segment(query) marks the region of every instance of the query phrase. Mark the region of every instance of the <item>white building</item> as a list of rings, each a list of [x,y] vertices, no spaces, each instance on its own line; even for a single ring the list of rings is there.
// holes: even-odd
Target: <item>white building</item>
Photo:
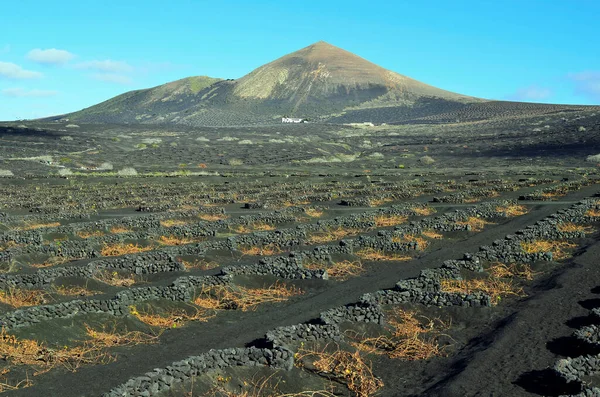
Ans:
[[[306,121],[306,119],[299,118],[295,118],[283,117],[282,119],[282,123],[305,123]]]

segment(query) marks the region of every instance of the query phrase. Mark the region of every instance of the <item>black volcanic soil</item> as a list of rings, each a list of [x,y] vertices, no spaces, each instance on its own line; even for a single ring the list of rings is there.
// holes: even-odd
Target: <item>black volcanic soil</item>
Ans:
[[[233,285],[256,286],[279,281],[301,288],[305,293],[283,303],[261,305],[255,311],[223,310],[207,322],[193,322],[162,331],[158,344],[110,348],[117,360],[104,365],[85,365],[72,373],[61,367],[31,378],[32,386],[4,392],[16,396],[98,396],[146,372],[213,349],[264,345],[265,334],[277,327],[315,321],[328,309],[357,302],[363,294],[393,287],[395,283],[480,249],[598,193],[598,166],[585,158],[599,153],[600,114],[589,109],[570,112],[562,107],[528,107],[517,115],[511,104],[490,115],[477,107],[469,122],[444,122],[462,109],[448,111],[452,116],[401,125],[369,127],[326,124],[250,126],[221,128],[143,125],[104,125],[30,122],[5,124],[0,130],[0,168],[7,177],[0,178],[0,268],[9,275],[39,274],[35,266],[51,257],[50,252],[81,254],[85,258],[65,257],[66,263],[52,263],[44,269],[80,268],[98,260],[114,260],[100,252],[105,245],[116,241],[153,247],[151,253],[172,255],[177,261],[203,259],[217,263],[213,269],[161,269],[137,279],[132,287],[109,286],[86,276],[59,278],[46,287],[57,301],[68,302],[79,297],[57,297],[51,286],[76,284],[100,291],[93,299],[110,300],[120,293],[146,287],[165,287],[181,277],[219,275],[224,267],[258,264],[269,255],[247,255],[236,249],[196,249],[204,244],[218,244],[244,237],[283,246],[280,256],[321,246],[297,239],[297,228],[345,220],[355,216],[365,220],[378,211],[424,205],[438,210],[437,214],[407,216],[406,224],[500,200],[517,200],[529,210],[527,214],[510,218],[495,217],[481,232],[462,230],[447,233],[407,261],[364,261],[365,273],[345,281],[249,275],[232,277]],[[597,232],[572,241],[578,246],[572,259],[542,264],[534,280],[523,284],[527,297],[506,297],[495,307],[446,308],[406,305],[428,316],[453,320],[447,334],[445,356],[422,361],[399,361],[371,355],[375,374],[385,382],[381,396],[552,396],[578,392],[549,369],[559,359],[591,352],[570,337],[575,329],[592,322],[589,309],[598,306],[600,278],[596,264],[600,249]],[[84,324],[112,324],[147,333],[151,328],[130,314],[117,315],[103,312],[46,320],[7,330],[19,337],[37,339],[55,347],[75,344],[85,336]],[[297,368],[281,376],[291,393],[305,386],[321,387],[325,378]],[[214,373],[194,377],[195,386],[184,382],[163,395],[182,395],[190,389],[202,396],[215,381]],[[233,367],[218,374],[239,386],[258,370],[259,376],[270,376],[270,368]],[[6,356],[0,366],[12,369],[7,379],[12,383],[33,372],[31,367],[12,365]],[[357,238],[380,238],[395,226],[361,226]],[[236,227],[269,223],[275,231],[247,233]],[[150,301],[142,303],[159,311],[185,302]],[[159,245],[159,237],[186,237],[181,246]],[[0,321],[21,311],[3,303],[0,307]],[[202,224],[200,216],[219,216],[223,219]],[[336,239],[324,245],[341,248],[347,243]],[[307,209],[324,212],[320,217],[310,218]],[[121,264],[141,263],[134,254]],[[111,229],[120,222],[127,223],[124,232]],[[134,167],[138,175],[125,175],[127,167]]]

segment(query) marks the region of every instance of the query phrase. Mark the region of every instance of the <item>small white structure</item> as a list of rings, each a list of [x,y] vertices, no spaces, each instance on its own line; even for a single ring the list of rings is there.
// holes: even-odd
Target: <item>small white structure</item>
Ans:
[[[306,121],[306,119],[299,118],[295,118],[283,117],[282,119],[282,123],[305,123]]]

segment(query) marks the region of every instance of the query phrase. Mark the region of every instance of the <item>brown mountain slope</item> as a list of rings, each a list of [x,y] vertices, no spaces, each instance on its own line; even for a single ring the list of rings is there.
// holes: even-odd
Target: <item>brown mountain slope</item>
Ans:
[[[78,112],[68,115],[74,120],[85,122],[152,123],[179,123],[193,125],[230,125],[270,123],[285,115],[325,120],[348,111],[377,108],[398,108],[397,116],[387,121],[430,115],[483,100],[439,89],[383,68],[349,52],[324,42],[318,42],[262,66],[237,80],[223,80],[206,77],[192,77],[145,90],[132,91]]]

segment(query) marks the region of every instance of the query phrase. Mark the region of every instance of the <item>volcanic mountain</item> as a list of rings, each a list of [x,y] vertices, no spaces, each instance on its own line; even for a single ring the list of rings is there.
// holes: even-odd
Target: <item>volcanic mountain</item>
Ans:
[[[226,80],[207,77],[191,77],[148,89],[131,91],[99,104],[65,116],[81,122],[138,123],[180,123],[192,125],[236,125],[274,122],[283,116],[306,118],[325,121],[346,115],[344,121],[397,121],[402,119],[426,116],[462,107],[466,104],[483,100],[454,93],[433,87],[397,73],[387,70],[349,52],[324,42],[318,42],[262,66],[237,80]],[[370,120],[365,118],[382,117],[386,120]]]

